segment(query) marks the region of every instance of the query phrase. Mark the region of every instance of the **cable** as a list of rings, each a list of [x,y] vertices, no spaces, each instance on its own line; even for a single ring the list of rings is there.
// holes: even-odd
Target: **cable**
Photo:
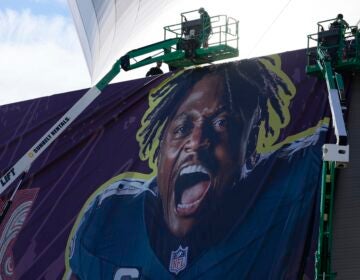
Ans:
[[[252,53],[257,47],[263,39],[268,32],[269,32],[271,28],[278,19],[286,9],[292,0],[289,0],[282,9],[279,13],[275,18],[264,32],[259,39],[255,44],[248,55],[248,58]]]

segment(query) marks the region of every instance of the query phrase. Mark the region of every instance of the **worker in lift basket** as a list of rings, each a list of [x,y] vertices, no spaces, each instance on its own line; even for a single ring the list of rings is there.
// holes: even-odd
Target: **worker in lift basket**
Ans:
[[[200,17],[202,25],[202,29],[199,37],[203,47],[206,48],[208,47],[208,39],[212,30],[211,24],[211,20],[209,15],[205,10],[205,9],[201,7],[198,11],[200,13]]]

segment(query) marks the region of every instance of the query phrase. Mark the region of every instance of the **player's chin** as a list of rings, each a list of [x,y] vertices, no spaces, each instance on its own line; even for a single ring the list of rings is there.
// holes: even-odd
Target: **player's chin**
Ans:
[[[207,224],[211,217],[213,213],[211,212],[210,199],[211,195],[209,193],[208,196],[204,197],[198,205],[184,209],[182,208],[179,209],[179,205],[174,206],[172,209],[172,214],[170,217],[171,221],[169,221],[170,229],[173,234],[179,237],[183,237],[191,232],[200,225]]]
[[[173,215],[171,220],[170,220],[168,225],[171,232],[176,236],[181,238],[185,236],[192,231],[192,230],[197,222],[197,218],[195,217],[183,217],[179,216],[175,215]]]

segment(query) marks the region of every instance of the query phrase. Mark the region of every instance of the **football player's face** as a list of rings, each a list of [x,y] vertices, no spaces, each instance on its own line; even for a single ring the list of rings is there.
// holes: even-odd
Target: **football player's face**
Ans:
[[[225,106],[224,97],[224,82],[222,77],[214,75],[207,75],[197,82],[189,92],[166,128],[163,139],[160,145],[160,152],[158,166],[158,185],[163,207],[165,221],[173,234],[180,237],[186,235],[195,225],[200,224],[202,220],[209,219],[216,203],[227,203],[221,200],[222,196],[227,189],[232,187],[236,170],[238,170],[239,148],[239,128]]]

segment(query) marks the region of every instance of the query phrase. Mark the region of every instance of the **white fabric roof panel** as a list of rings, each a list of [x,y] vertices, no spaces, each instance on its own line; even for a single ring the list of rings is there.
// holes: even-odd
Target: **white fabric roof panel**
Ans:
[[[136,45],[136,39],[138,42],[144,33],[149,32],[154,24],[154,20],[163,11],[166,6],[171,4],[175,0],[153,0],[149,1],[139,0],[91,0],[87,1],[75,0],[68,0],[69,5],[79,37],[80,41],[89,70],[92,82],[96,82],[104,75],[120,56],[132,49],[140,47],[164,39],[157,36],[150,41],[140,45]],[[161,26],[171,24],[172,22],[163,24],[163,21]]]

